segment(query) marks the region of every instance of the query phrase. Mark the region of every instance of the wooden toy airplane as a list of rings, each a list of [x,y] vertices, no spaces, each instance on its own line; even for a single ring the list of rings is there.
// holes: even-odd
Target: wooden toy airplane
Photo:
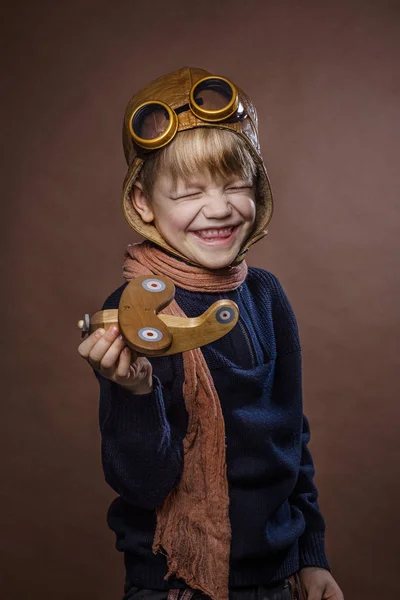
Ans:
[[[212,304],[202,315],[193,318],[176,316],[158,313],[173,301],[175,293],[175,286],[170,278],[163,276],[162,278],[145,275],[131,280],[122,293],[118,309],[112,309],[95,312],[91,317],[86,314],[84,319],[78,322],[78,326],[82,331],[82,337],[93,332],[99,328],[107,329],[113,325],[118,325],[127,345],[139,355],[146,356],[160,356],[178,353],[197,348],[212,342],[224,336],[236,325],[239,317],[239,311],[237,306],[232,300],[219,300]]]

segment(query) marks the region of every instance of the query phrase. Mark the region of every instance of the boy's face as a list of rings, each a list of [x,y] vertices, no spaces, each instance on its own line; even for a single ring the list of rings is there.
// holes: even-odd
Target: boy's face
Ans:
[[[133,203],[144,221],[148,223],[153,222],[161,235],[170,245],[190,260],[210,269],[219,269],[232,264],[252,229],[255,219],[256,210],[254,185],[233,176],[227,180],[213,179],[208,171],[194,175],[188,182],[180,180],[175,184],[167,173],[161,173],[155,182],[151,201],[144,197],[140,184],[135,184],[133,191]]]

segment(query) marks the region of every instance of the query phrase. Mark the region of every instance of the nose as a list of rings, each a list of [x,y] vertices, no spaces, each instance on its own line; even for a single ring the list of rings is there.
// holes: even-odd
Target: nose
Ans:
[[[223,193],[213,195],[203,207],[203,212],[204,216],[208,219],[223,219],[229,217],[232,213],[232,206]]]

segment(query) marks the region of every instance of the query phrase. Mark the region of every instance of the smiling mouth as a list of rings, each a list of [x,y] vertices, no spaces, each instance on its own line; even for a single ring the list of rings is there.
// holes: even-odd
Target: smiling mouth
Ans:
[[[239,229],[239,225],[235,226],[220,228],[213,228],[195,231],[190,232],[196,239],[200,241],[203,246],[216,247],[214,246],[222,247],[226,247],[231,246],[236,237],[236,233],[237,233]]]
[[[192,232],[198,237],[199,237],[203,240],[209,241],[216,240],[221,240],[228,239],[233,233],[233,232],[237,230],[238,226],[230,226],[232,227],[206,229]]]

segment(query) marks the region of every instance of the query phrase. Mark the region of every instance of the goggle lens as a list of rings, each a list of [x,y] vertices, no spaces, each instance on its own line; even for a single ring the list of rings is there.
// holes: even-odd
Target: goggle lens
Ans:
[[[227,106],[232,101],[233,95],[233,91],[230,85],[225,81],[218,79],[208,79],[208,80],[201,82],[194,88],[193,95],[195,103],[204,110],[211,111],[217,111]]]
[[[190,93],[190,107],[193,113],[199,118],[207,122],[220,122],[230,118],[237,113],[239,106],[238,92],[235,87],[228,79],[220,77],[206,77],[195,84]]]
[[[132,127],[133,131],[137,137],[146,140],[151,140],[162,136],[167,130],[170,124],[170,117],[167,110],[162,106],[158,104],[148,104],[137,111],[132,120]]]

